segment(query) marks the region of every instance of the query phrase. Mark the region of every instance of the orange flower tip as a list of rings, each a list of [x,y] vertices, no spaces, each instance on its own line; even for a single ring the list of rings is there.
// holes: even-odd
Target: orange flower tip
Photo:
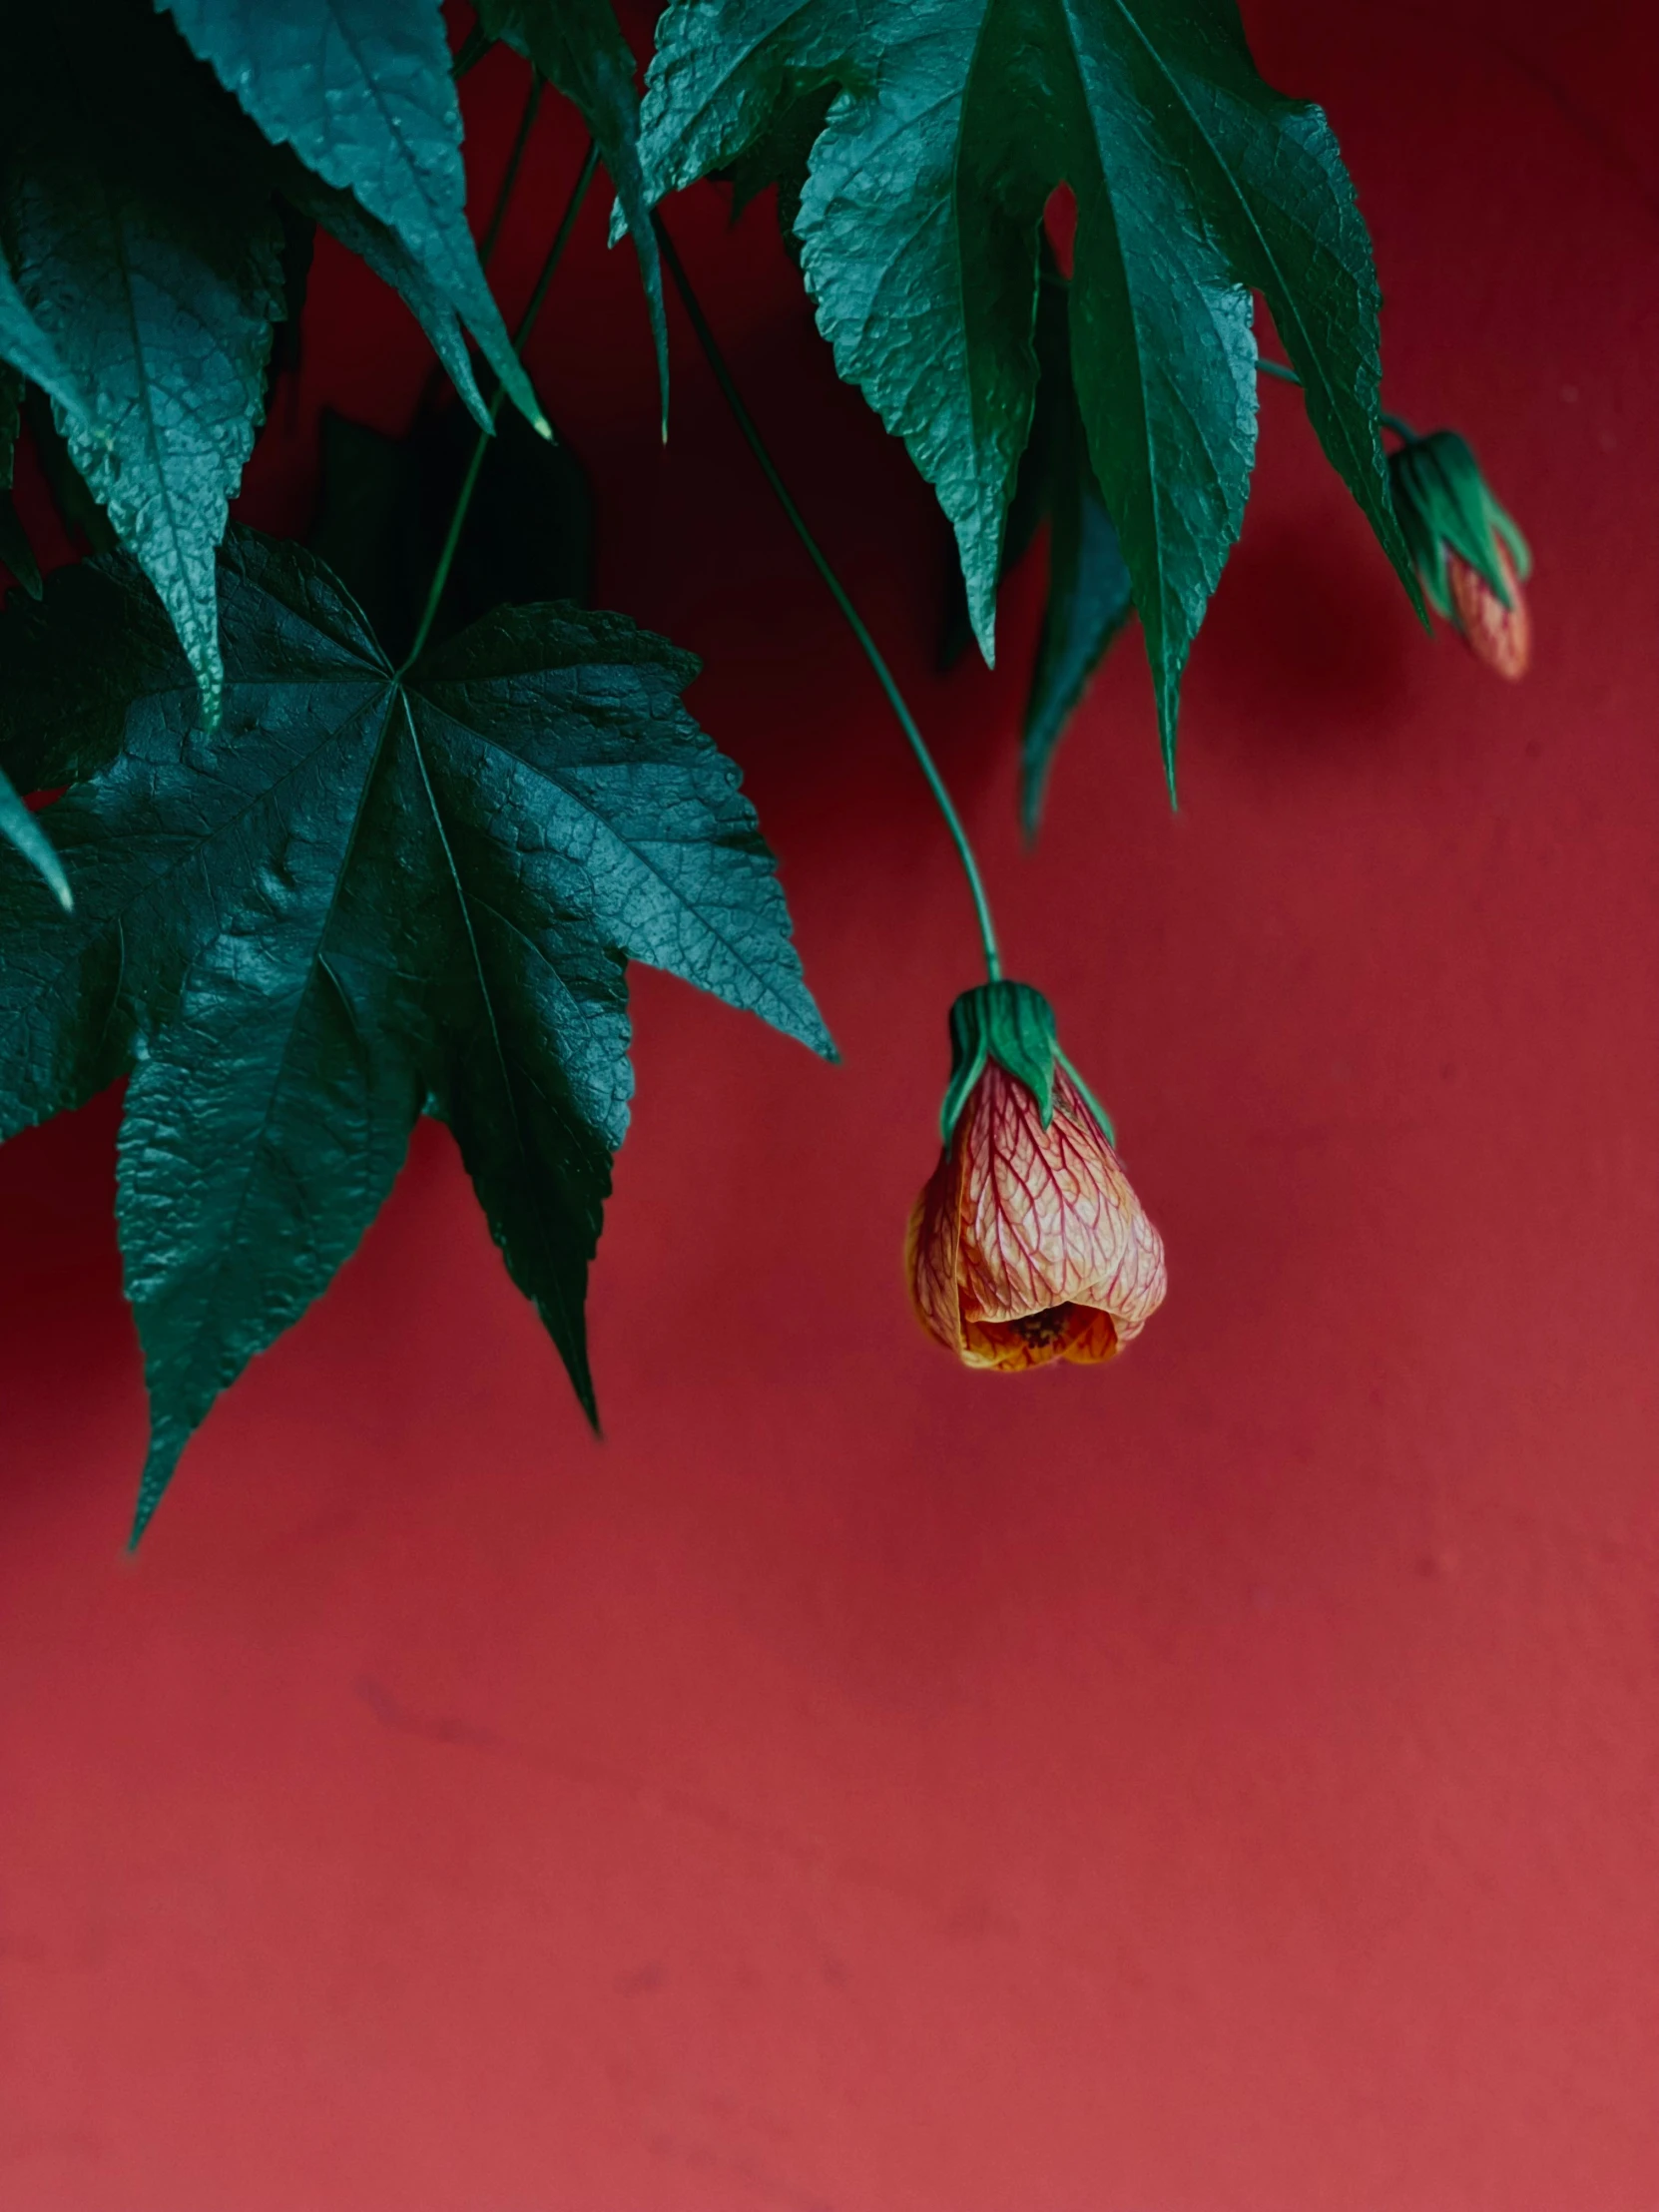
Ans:
[[[1466,441],[1453,431],[1442,429],[1406,441],[1389,455],[1389,478],[1394,507],[1426,601],[1458,629],[1476,658],[1506,680],[1519,680],[1530,659],[1530,622],[1520,588],[1531,566],[1525,541],[1488,486]]]
[[[1497,562],[1509,592],[1508,606],[1483,575],[1454,552],[1448,552],[1446,561],[1448,585],[1458,628],[1476,659],[1506,681],[1520,681],[1529,666],[1531,645],[1530,618],[1522,590],[1506,548],[1499,544],[1495,549]]]

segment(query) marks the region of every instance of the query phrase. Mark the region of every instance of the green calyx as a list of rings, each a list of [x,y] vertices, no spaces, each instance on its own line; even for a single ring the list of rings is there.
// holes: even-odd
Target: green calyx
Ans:
[[[1455,619],[1445,564],[1448,549],[1474,568],[1506,607],[1512,606],[1510,586],[1499,558],[1499,543],[1509,552],[1516,576],[1524,581],[1531,569],[1531,554],[1518,528],[1492,494],[1466,441],[1454,431],[1443,429],[1405,442],[1388,457],[1394,505],[1427,597],[1442,618]]]
[[[1065,1068],[1110,1142],[1116,1144],[1112,1123],[1058,1044],[1054,1012],[1042,993],[1028,984],[998,979],[969,989],[958,995],[948,1014],[953,1067],[941,1110],[941,1137],[948,1145],[972,1090],[992,1059],[1033,1092],[1045,1131],[1053,1117],[1055,1067]]]

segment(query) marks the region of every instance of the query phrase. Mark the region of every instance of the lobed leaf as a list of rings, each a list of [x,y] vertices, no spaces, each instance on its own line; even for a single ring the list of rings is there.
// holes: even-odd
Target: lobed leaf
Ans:
[[[159,592],[196,674],[207,721],[217,716],[222,676],[215,609],[214,555],[261,416],[272,323],[280,311],[278,236],[265,180],[237,143],[236,117],[176,39],[150,17],[93,0],[15,26],[0,103],[0,234],[18,288],[34,320],[74,368],[85,401],[54,397],[55,416],[76,467]]]
[[[639,107],[634,56],[622,34],[610,0],[478,0],[478,21],[490,38],[509,43],[579,108],[615,186],[619,209],[637,252],[657,359],[666,434],[669,379],[668,339],[660,257],[639,150]]]
[[[956,533],[972,625],[989,659],[1004,525],[1032,415],[1038,228],[1048,194],[1069,183],[1078,203],[1071,336],[1074,378],[1090,457],[1126,561],[1150,656],[1172,789],[1180,680],[1192,641],[1241,521],[1255,450],[1255,375],[1249,286],[1262,288],[1309,388],[1310,416],[1403,578],[1416,589],[1388,499],[1378,412],[1377,290],[1368,239],[1325,117],[1267,88],[1252,66],[1232,0],[919,0],[901,9],[867,9],[850,0],[671,0],[648,77],[643,140],[649,188],[658,196],[743,162],[817,88],[835,88],[813,151],[796,225],[807,280],[841,374],[857,383],[933,484]]]
[[[330,185],[308,172],[287,148],[277,148],[275,174],[282,195],[302,215],[316,222],[402,297],[422,328],[461,399],[480,428],[491,428],[490,414],[478,386],[456,308],[436,282],[427,266],[411,253],[398,233],[369,214],[350,191]]]
[[[153,1428],[137,1519],[142,1529],[212,1400],[326,1285],[380,1206],[422,1109],[448,1120],[513,1278],[537,1306],[590,1415],[595,1411],[582,1302],[629,1098],[626,959],[641,958],[688,979],[827,1053],[832,1048],[801,975],[781,890],[735,771],[679,705],[696,663],[622,618],[560,605],[500,611],[398,675],[327,569],[300,548],[235,532],[221,560],[227,703],[220,735],[203,737],[186,668],[134,569],[118,556],[69,571],[5,628],[20,681],[0,695],[0,760],[15,778],[79,777],[52,817],[80,896],[73,916],[50,913],[34,881],[0,862],[0,1136],[71,1106],[130,1068],[119,1161],[119,1218],[127,1282],[145,1350]],[[52,735],[43,741],[33,709],[58,671]]]
[[[166,0],[191,48],[214,70],[274,145],[286,145],[326,184],[353,194],[360,207],[398,237],[409,255],[470,329],[504,387],[539,428],[540,412],[484,277],[466,219],[460,119],[439,0]]]

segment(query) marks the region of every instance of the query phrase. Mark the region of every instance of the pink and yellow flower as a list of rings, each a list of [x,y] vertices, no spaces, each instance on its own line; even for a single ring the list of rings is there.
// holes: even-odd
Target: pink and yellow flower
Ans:
[[[912,1301],[925,1330],[967,1365],[1008,1374],[1062,1360],[1091,1365],[1111,1359],[1138,1335],[1166,1295],[1164,1248],[1118,1161],[1109,1125],[1056,1047],[1051,1010],[1030,986],[997,982],[964,994],[951,1013],[957,1064],[944,1112],[944,1151],[911,1216],[905,1254]]]

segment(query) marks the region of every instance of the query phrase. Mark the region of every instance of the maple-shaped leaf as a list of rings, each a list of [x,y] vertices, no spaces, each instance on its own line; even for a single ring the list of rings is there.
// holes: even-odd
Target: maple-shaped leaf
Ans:
[[[278,237],[258,140],[167,24],[145,11],[97,0],[68,0],[54,10],[23,11],[8,25],[6,69],[0,80],[0,238],[26,309],[75,371],[82,403],[52,402],[74,464],[159,592],[196,671],[208,721],[218,713],[220,674],[213,558],[261,417],[272,323],[280,310]]]
[[[668,340],[660,256],[639,152],[639,111],[635,61],[609,0],[478,0],[478,20],[483,32],[525,56],[581,112],[616,189],[617,206],[637,251],[655,349],[666,425],[669,375]]]
[[[630,1095],[625,961],[637,957],[692,981],[827,1053],[832,1050],[802,976],[779,883],[736,772],[679,704],[696,662],[618,616],[557,605],[497,612],[397,674],[328,570],[303,549],[236,531],[221,560],[226,707],[218,734],[202,731],[188,670],[139,574],[119,555],[58,572],[39,607],[20,601],[0,626],[11,680],[0,694],[0,763],[22,789],[73,784],[48,816],[78,894],[73,916],[54,912],[38,882],[0,849],[0,1137],[78,1103],[130,1068],[119,1153],[118,1209],[126,1282],[145,1350],[153,1428],[137,1518],[142,1529],[213,1398],[327,1285],[385,1198],[422,1110],[448,1121],[513,1279],[535,1303],[591,1415],[583,1295]]]
[[[439,0],[157,0],[167,5],[194,52],[210,65],[274,145],[287,145],[322,181],[353,194],[361,207],[393,233],[471,331],[513,401],[540,424],[535,399],[486,282],[466,220],[461,124]]]
[[[1416,590],[1389,500],[1378,411],[1378,295],[1370,246],[1334,137],[1320,109],[1279,96],[1256,74],[1232,0],[932,0],[873,9],[857,0],[674,0],[661,19],[647,86],[643,140],[648,181],[658,197],[732,165],[814,86],[838,88],[813,152],[796,226],[807,280],[839,367],[907,444],[955,527],[974,629],[989,657],[1004,519],[1033,407],[1038,225],[1050,192],[1068,183],[1077,201],[1071,339],[1075,382],[1091,458],[1126,557],[1153,670],[1166,762],[1172,777],[1180,674],[1243,513],[1254,454],[1256,405],[1251,286],[1263,290],[1306,387],[1310,417],[1413,596]]]

